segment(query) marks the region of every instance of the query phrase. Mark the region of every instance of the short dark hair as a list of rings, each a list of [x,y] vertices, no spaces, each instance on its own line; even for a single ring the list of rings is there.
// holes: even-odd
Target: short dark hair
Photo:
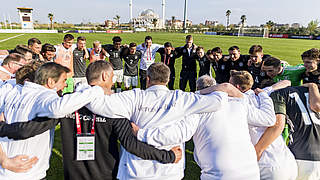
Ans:
[[[301,54],[302,59],[307,58],[314,60],[319,60],[320,56],[320,50],[316,48],[311,48],[313,49],[310,49],[306,51]]]
[[[86,38],[84,36],[80,36],[77,38],[77,42],[80,41],[86,41]]]
[[[23,60],[24,58],[24,56],[18,53],[12,53],[8,55],[3,61],[2,65],[6,65],[10,62],[20,62],[22,58]]]
[[[52,52],[56,52],[56,47],[55,49],[54,45],[47,43],[43,45],[41,50],[41,54],[43,54],[47,52],[48,51]]]
[[[252,45],[249,50],[249,54],[260,53],[264,52],[263,51],[263,49],[261,45]]]
[[[238,50],[239,52],[240,48],[237,46],[232,46],[227,50],[229,51]]]
[[[114,36],[112,39],[113,43],[117,42],[121,42],[122,41],[121,37],[117,36]]]
[[[278,59],[274,57],[269,57],[265,59],[263,63],[264,66],[270,66],[277,67],[281,66],[281,60]]]
[[[32,38],[28,40],[28,46],[31,46],[36,43],[39,44],[41,44],[41,41],[38,39],[36,38]]]
[[[132,47],[136,47],[137,45],[137,44],[133,42],[129,44],[129,48]]]
[[[64,37],[65,42],[67,40],[68,41],[69,40],[73,40],[74,38],[75,37],[71,34],[66,34]]]
[[[151,64],[147,70],[147,76],[149,77],[150,81],[160,83],[167,83],[169,82],[170,70],[168,66],[163,63],[159,62],[157,63],[155,63]]]
[[[18,53],[19,54],[24,55],[28,52],[33,53],[33,51],[25,45],[17,45],[15,49],[13,51],[14,53]]]
[[[112,64],[109,62],[103,60],[99,60],[92,63],[90,63],[86,70],[86,77],[89,84],[90,84],[99,78],[102,72],[105,71],[109,71],[113,69]]]
[[[35,74],[35,78],[34,82],[41,85],[44,85],[48,83],[48,79],[51,78],[56,82],[57,82],[63,73],[69,73],[70,71],[70,69],[66,67],[61,65],[54,62],[49,62],[44,64],[38,68]]]
[[[193,39],[192,35],[187,35],[186,38],[186,40],[190,40]]]
[[[45,63],[41,61],[33,61],[33,62],[23,66],[24,67],[19,68],[15,74],[16,79],[16,83],[19,84],[24,85],[24,82],[27,80],[31,82],[34,82],[35,77],[35,73],[38,68]]]
[[[164,42],[164,47],[173,47],[171,43],[170,42],[166,42],[165,44]]]
[[[199,50],[203,50],[205,49],[201,46],[199,46],[196,48],[196,52],[201,51]]]
[[[146,36],[145,39],[145,41],[150,40],[152,40],[152,37],[150,36]]]
[[[211,50],[212,54],[213,52],[218,53],[222,53],[222,49],[220,47],[216,47]]]

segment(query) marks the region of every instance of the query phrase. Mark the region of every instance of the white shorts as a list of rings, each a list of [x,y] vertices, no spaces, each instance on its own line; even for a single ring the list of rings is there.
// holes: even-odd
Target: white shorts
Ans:
[[[124,86],[127,88],[129,88],[131,85],[137,87],[138,85],[138,76],[124,76]]]
[[[320,161],[314,161],[300,160],[296,160],[298,167],[298,175],[297,180],[319,180],[320,178]]]
[[[114,82],[112,83],[118,82],[119,82],[119,83],[123,81],[123,69],[119,70],[115,70],[113,71],[114,75],[112,81]]]

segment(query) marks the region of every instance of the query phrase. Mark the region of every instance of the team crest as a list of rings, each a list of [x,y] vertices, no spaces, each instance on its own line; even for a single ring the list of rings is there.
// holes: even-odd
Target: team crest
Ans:
[[[221,69],[224,70],[225,69],[225,65],[221,65]]]
[[[186,49],[185,50],[184,48],[183,53],[186,53]]]
[[[265,72],[263,71],[261,71],[260,74],[260,76],[264,77],[265,76]]]
[[[240,67],[243,67],[243,63],[241,61],[239,64]]]

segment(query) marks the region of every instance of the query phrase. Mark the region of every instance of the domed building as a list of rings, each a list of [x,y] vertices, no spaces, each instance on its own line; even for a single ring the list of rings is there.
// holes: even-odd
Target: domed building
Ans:
[[[154,28],[161,28],[162,21],[159,17],[159,15],[155,13],[152,9],[149,9],[142,11],[138,17],[137,18],[133,18],[133,23],[134,27]]]

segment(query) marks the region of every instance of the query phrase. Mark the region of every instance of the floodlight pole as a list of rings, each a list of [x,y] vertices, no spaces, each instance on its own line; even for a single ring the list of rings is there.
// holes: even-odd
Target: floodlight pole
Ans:
[[[184,25],[183,29],[184,33],[188,33],[187,28],[187,0],[185,0],[184,13],[184,21],[183,25]]]

